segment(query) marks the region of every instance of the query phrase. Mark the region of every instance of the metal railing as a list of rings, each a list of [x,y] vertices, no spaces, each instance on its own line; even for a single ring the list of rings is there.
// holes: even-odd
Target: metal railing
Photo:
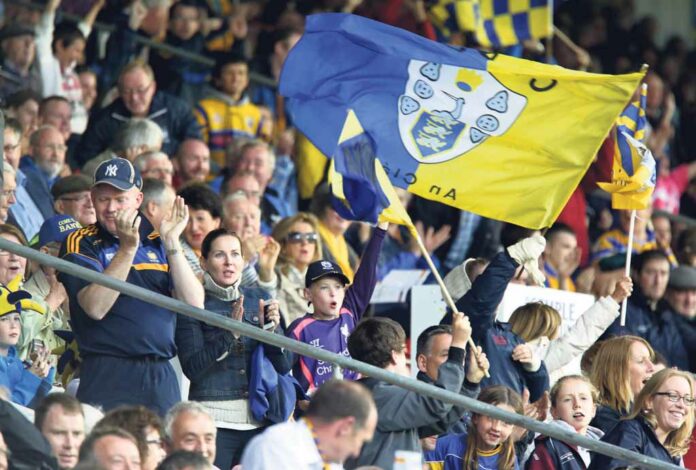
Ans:
[[[135,41],[141,44],[163,52],[181,57],[197,63],[211,67],[215,65],[215,61],[205,56],[170,45],[170,44],[157,41],[145,36],[133,33]],[[275,89],[278,85],[274,79],[250,70],[249,79],[253,83],[270,87]],[[10,4],[27,7],[36,10],[43,10],[46,6],[36,3],[28,2],[24,2],[20,0],[5,0],[5,4]],[[93,29],[111,33],[117,29],[112,25],[100,22],[94,22]],[[65,19],[76,22],[82,21],[83,17],[59,10],[55,12]]]
[[[244,335],[261,342],[284,348],[297,354],[311,357],[334,364],[412,391],[427,396],[462,407],[470,411],[492,417],[563,441],[599,453],[623,460],[646,469],[663,470],[676,470],[680,467],[615,446],[594,440],[551,424],[543,423],[524,416],[513,413],[408,377],[398,375],[377,367],[300,342],[202,309],[194,307],[170,297],[165,296],[60,259],[0,238],[0,250],[10,251],[40,264],[51,267],[68,274],[106,287],[140,300],[204,322],[210,325]]]

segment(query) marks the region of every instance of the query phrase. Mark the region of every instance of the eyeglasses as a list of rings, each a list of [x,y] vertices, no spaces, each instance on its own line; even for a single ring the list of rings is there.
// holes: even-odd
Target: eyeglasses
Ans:
[[[675,392],[658,392],[654,395],[666,396],[670,402],[677,403],[682,399],[686,406],[693,406],[695,402],[694,398],[687,395],[682,396]]]
[[[85,202],[90,199],[90,195],[91,194],[87,193],[80,196],[74,196],[70,197],[64,196],[58,199],[63,200],[73,202]]]
[[[4,198],[8,198],[12,197],[16,195],[16,190],[14,189],[10,189],[12,190],[4,190],[0,191],[0,193]]]
[[[6,152],[10,152],[18,148],[21,145],[18,143],[14,145],[10,144],[5,144],[4,147],[4,151]]]
[[[148,439],[150,440],[146,440],[146,444],[149,445],[156,445],[161,446],[162,444],[162,439]]]
[[[120,89],[119,92],[121,96],[127,96],[136,95],[140,96],[144,95],[149,91],[152,86],[154,82],[151,82],[151,83],[145,86],[139,88],[125,89]]]
[[[309,243],[316,243],[318,239],[318,234],[314,232],[306,233],[296,232],[292,232],[287,235],[286,240],[289,243],[295,243],[299,244],[305,241]]]
[[[61,152],[63,152],[67,150],[67,146],[66,146],[62,144],[42,144],[41,147],[47,149],[54,151]]]

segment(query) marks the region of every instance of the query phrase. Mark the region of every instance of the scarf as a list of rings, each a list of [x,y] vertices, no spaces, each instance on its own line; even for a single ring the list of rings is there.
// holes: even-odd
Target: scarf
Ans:
[[[206,271],[203,276],[203,282],[205,291],[224,301],[235,301],[239,299],[240,295],[239,286],[240,282],[239,280],[230,286],[226,287],[223,287],[217,284]]]
[[[350,264],[348,248],[345,238],[341,235],[335,236],[321,221],[318,225],[318,231],[325,246],[333,257],[335,261],[340,267],[345,275],[351,280],[354,278],[354,272]]]

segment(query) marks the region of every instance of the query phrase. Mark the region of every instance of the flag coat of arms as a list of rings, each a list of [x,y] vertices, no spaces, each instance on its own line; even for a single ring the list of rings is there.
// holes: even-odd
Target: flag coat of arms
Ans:
[[[509,57],[447,46],[366,18],[343,14],[322,14],[309,16],[305,33],[289,54],[281,75],[280,92],[292,102],[294,123],[324,155],[334,155],[349,108],[353,110],[362,127],[374,142],[375,150],[393,184],[421,196],[489,217],[536,229],[551,225],[581,178],[641,78],[641,73],[613,76],[584,73]]]

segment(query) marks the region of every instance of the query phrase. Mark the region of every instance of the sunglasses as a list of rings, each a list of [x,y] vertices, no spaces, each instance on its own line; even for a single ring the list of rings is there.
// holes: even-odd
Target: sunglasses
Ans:
[[[306,233],[296,232],[292,232],[287,235],[286,240],[289,243],[301,243],[305,241],[309,243],[316,243],[318,239],[318,234],[314,232]]]

